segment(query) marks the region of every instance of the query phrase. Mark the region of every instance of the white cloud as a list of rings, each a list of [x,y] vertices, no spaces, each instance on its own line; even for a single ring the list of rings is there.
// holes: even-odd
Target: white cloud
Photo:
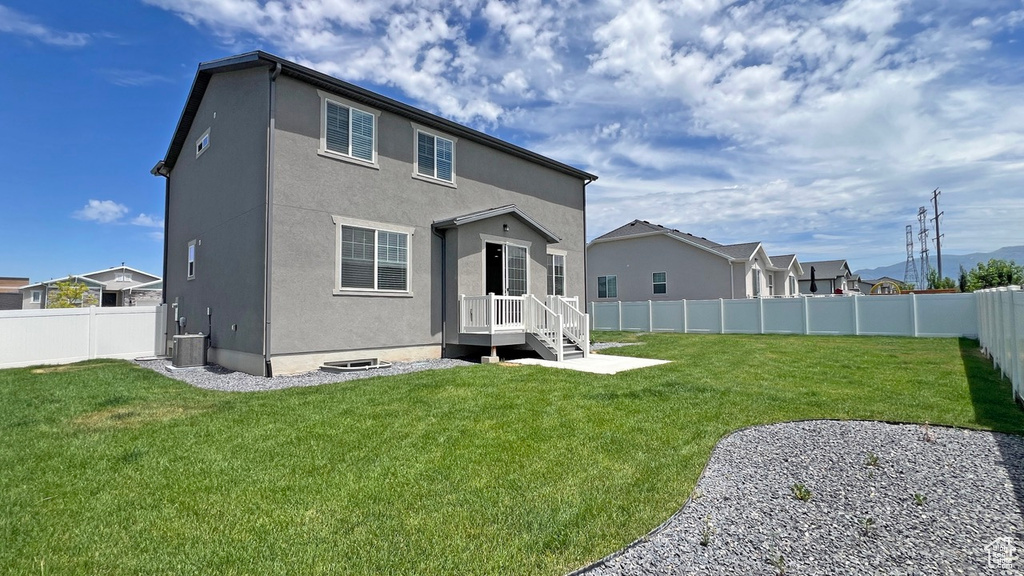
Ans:
[[[79,47],[88,44],[91,39],[90,34],[59,31],[40,24],[30,17],[0,4],[0,33],[8,33],[33,39],[51,45],[69,47]]]
[[[944,187],[946,252],[984,250],[1020,242],[1019,226],[1024,210],[1017,198],[1024,179],[1024,77],[1017,73],[1022,48],[1013,38],[1024,19],[1020,1],[842,0],[828,3],[715,0],[459,0],[452,2],[305,0],[147,0],[214,34],[233,52],[260,46],[346,80],[399,92],[412,103],[496,134],[515,133],[517,143],[598,174],[602,178],[589,187],[588,229],[594,236],[639,216],[724,242],[761,240],[774,251],[795,252],[802,257],[847,257],[857,266],[902,259],[903,229],[936,186]],[[846,241],[822,240],[826,236],[844,236]]]
[[[84,207],[74,212],[73,215],[77,219],[102,223],[112,223],[116,222],[129,212],[129,207],[111,200],[100,200],[90,199]]]
[[[164,228],[164,221],[162,216],[155,216],[141,213],[132,219],[130,223],[134,225],[146,227],[160,228]]]

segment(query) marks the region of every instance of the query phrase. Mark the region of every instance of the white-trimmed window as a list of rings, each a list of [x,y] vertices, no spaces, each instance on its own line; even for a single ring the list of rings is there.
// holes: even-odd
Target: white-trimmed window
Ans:
[[[413,228],[355,220],[334,216],[338,229],[338,267],[336,291],[343,292],[358,291],[363,292],[410,293],[409,254],[410,240]]]
[[[768,296],[774,296],[774,275],[771,271],[766,274],[767,288],[767,292]]]
[[[41,303],[41,299],[42,291],[40,290],[32,290],[30,294],[30,303],[37,304]]]
[[[132,272],[123,271],[115,274],[115,282],[132,282]]]
[[[798,295],[797,283],[797,279],[794,275],[790,275],[788,279],[789,281],[789,295]]]
[[[455,144],[458,139],[441,136],[431,132],[422,127],[414,125],[415,140],[414,169],[414,176],[437,180],[451,184],[455,184]]]
[[[196,158],[198,158],[202,153],[206,151],[210,144],[210,129],[208,128],[199,139],[197,139],[195,144],[196,152]]]
[[[655,272],[652,276],[653,294],[667,294],[667,272]]]
[[[321,99],[321,133],[319,153],[328,156],[345,160],[352,160],[362,164],[377,165],[376,140],[378,112],[323,92],[319,92]]]
[[[607,275],[605,276],[598,276],[598,298],[617,298],[617,277],[614,275]]]
[[[565,296],[565,254],[547,254],[547,295]]]
[[[754,267],[751,274],[752,284],[751,286],[752,290],[752,297],[760,297],[761,293],[761,272],[759,268]]]
[[[187,279],[193,279],[195,276],[196,254],[197,240],[193,240],[188,243],[187,252]]]

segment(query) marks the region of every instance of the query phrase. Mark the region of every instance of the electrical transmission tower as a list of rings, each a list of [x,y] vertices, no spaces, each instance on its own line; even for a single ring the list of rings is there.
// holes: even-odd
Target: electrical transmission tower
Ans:
[[[913,225],[906,225],[906,245],[907,257],[903,282],[908,285],[912,284],[917,286],[919,281],[915,259],[913,233]]]
[[[927,279],[930,271],[928,239],[928,226],[927,228],[928,213],[927,208],[922,206],[919,210],[918,216],[919,226],[919,232],[918,236],[920,247],[920,255],[921,261],[920,274],[920,278]]]

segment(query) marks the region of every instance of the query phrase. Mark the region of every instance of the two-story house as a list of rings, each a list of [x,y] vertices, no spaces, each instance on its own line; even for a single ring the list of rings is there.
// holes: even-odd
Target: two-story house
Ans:
[[[803,269],[795,255],[769,257],[760,242],[725,245],[700,237],[641,220],[634,220],[593,240],[587,247],[588,265],[588,302],[615,301],[734,299],[739,298],[794,296],[799,294],[797,279]]]
[[[209,360],[231,369],[266,375],[312,370],[324,363],[370,358],[388,361],[462,355],[509,346],[531,346],[561,359],[564,350],[554,332],[583,329],[577,305],[585,292],[585,188],[596,176],[475,130],[262,51],[201,63],[166,155],[151,171],[166,182],[165,299],[170,306],[172,331],[209,334]]]

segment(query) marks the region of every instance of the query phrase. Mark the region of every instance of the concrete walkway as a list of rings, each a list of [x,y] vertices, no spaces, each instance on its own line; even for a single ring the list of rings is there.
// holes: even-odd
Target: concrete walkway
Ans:
[[[516,359],[507,361],[511,363],[526,365],[536,365],[548,367],[566,369],[598,374],[614,374],[623,371],[669,363],[669,361],[662,360],[627,357],[591,353],[588,358],[578,358],[560,362],[531,358]]]

